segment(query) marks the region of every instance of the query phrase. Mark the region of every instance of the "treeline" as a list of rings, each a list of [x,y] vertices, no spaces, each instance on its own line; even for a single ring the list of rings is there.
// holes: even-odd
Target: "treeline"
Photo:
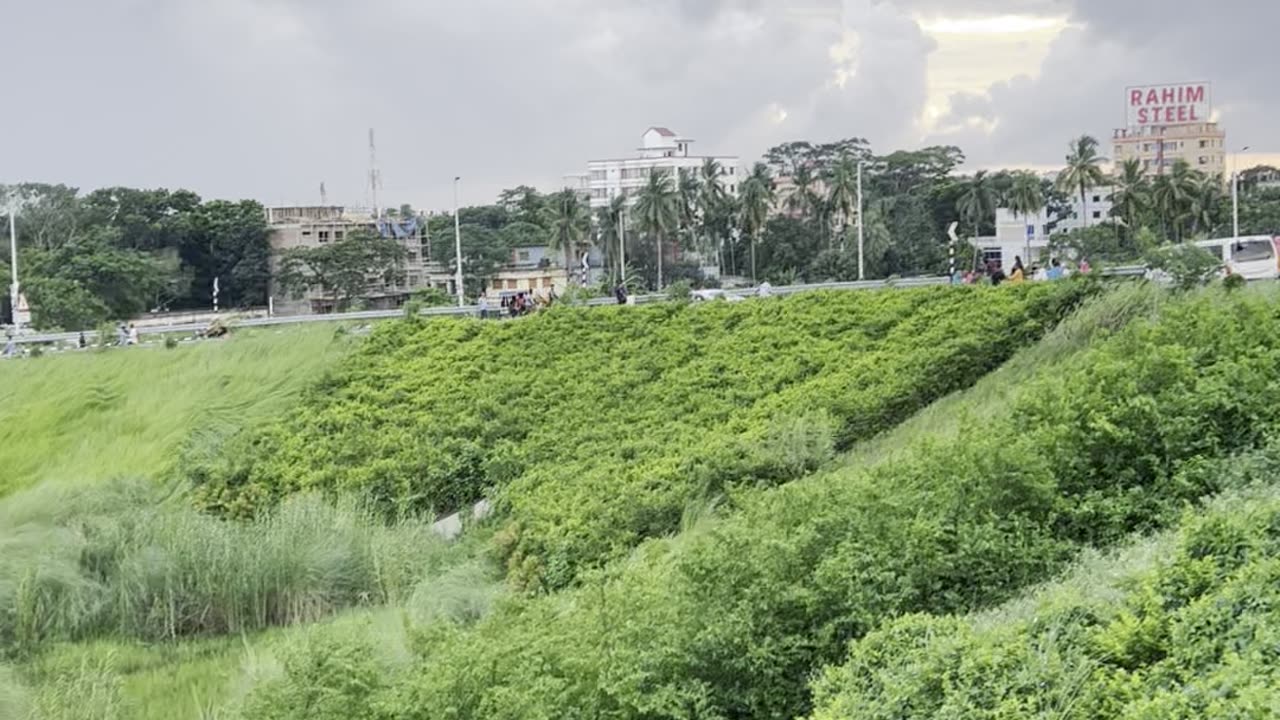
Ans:
[[[219,306],[226,307],[265,305],[269,278],[269,246],[264,209],[256,202],[203,201],[197,194],[185,190],[106,188],[84,194],[68,186],[29,183],[0,188],[0,196],[15,203],[21,286],[31,306],[33,324],[39,328],[82,329],[152,310],[211,309],[215,278],[219,285]],[[7,242],[1,258],[7,279],[9,254]]]

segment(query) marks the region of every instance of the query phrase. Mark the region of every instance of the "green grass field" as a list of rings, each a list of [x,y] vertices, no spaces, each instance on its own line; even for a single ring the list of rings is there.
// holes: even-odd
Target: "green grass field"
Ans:
[[[121,476],[165,477],[175,462],[182,444],[192,438],[219,434],[278,414],[291,404],[298,392],[345,353],[353,343],[329,324],[237,333],[227,340],[205,342],[171,349],[148,347],[84,352],[0,362],[0,497],[45,481],[90,483]]]

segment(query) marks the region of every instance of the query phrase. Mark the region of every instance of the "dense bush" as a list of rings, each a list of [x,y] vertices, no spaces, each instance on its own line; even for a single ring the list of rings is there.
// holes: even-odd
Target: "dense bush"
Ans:
[[[816,684],[817,718],[967,719],[1049,717],[1065,720],[1117,719],[1208,720],[1275,717],[1280,710],[1280,546],[1280,498],[1273,486],[1220,502],[1204,514],[1189,516],[1176,534],[1140,544],[1113,560],[1085,564],[1065,581],[997,612],[965,617],[910,616],[891,623],[854,644],[848,663],[830,671]],[[1273,453],[1263,462],[1268,482],[1276,482],[1280,459]]]
[[[972,382],[1044,332],[1088,290],[1085,283],[1059,283],[998,290],[940,288],[874,293],[817,293],[753,302],[581,310],[563,307],[518,323],[443,322],[385,325],[288,420],[273,431],[244,438],[244,449],[193,470],[202,500],[209,507],[241,514],[254,512],[290,492],[311,489],[363,492],[385,508],[450,510],[492,493],[511,520],[502,544],[513,579],[529,587],[566,585],[584,569],[620,556],[643,539],[677,530],[683,509],[732,485],[766,485],[792,479],[854,442],[887,429],[932,400]]]
[[[1168,524],[1179,517],[1185,504],[1221,489],[1221,479],[1199,460],[1256,446],[1280,424],[1280,389],[1273,377],[1280,360],[1280,318],[1269,295],[1198,295],[1169,306],[1155,319],[1138,319],[1104,342],[1038,372],[1014,391],[1007,406],[959,418],[956,433],[918,439],[868,466],[854,466],[775,488],[737,493],[740,511],[723,520],[696,525],[676,540],[646,544],[632,557],[563,594],[503,604],[471,630],[432,626],[420,632],[418,667],[381,701],[396,718],[709,718],[794,717],[809,711],[808,678],[820,667],[840,660],[848,642],[903,614],[964,612],[1000,602],[1063,567],[1083,548]]]

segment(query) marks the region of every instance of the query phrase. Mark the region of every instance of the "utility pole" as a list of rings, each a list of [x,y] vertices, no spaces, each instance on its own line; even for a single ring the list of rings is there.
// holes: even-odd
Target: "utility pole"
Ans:
[[[1239,219],[1239,181],[1238,156],[1240,152],[1244,152],[1249,150],[1251,146],[1245,146],[1240,150],[1233,154],[1232,189],[1233,219],[1233,238],[1237,240],[1240,236]]]
[[[620,251],[620,271],[621,275],[620,282],[625,288],[626,282],[626,264],[625,247],[626,243],[625,239],[626,225],[626,209],[624,205],[619,214],[619,228],[618,228]]]
[[[9,220],[9,230],[11,250],[10,262],[12,279],[10,289],[12,322],[15,328],[20,327],[18,311],[20,300],[20,290],[18,270],[18,260],[16,234],[16,202],[11,200],[8,210]]]
[[[857,223],[858,243],[858,277],[859,281],[864,280],[864,262],[863,258],[864,242],[864,203],[862,181],[863,168],[865,161],[859,160],[857,167],[857,191],[858,213]]]
[[[459,307],[465,307],[465,301],[463,271],[463,260],[460,231],[459,204],[459,184],[462,177],[458,176],[454,180],[454,206],[456,261],[456,291]]]
[[[377,168],[375,136],[375,131],[371,128],[369,131],[369,148],[370,156],[369,179],[371,198],[375,220],[380,218],[380,211],[378,195],[378,191],[381,184],[381,177],[380,172]]]

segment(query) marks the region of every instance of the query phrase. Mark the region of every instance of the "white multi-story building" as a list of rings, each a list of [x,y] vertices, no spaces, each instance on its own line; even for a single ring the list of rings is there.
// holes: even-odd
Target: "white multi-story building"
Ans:
[[[735,156],[700,156],[691,153],[692,139],[685,138],[664,127],[651,127],[642,135],[642,144],[635,158],[594,160],[589,162],[587,175],[579,177],[579,188],[589,196],[591,208],[607,207],[617,196],[632,197],[648,182],[649,175],[656,171],[669,172],[674,178],[682,168],[697,174],[708,157],[716,161],[722,169],[720,181],[728,195],[737,196],[742,177],[739,158]]]
[[[1048,209],[1042,209],[1039,213],[1028,216],[1017,214],[1006,208],[997,208],[995,220],[996,235],[976,238],[975,243],[982,252],[984,265],[989,260],[1004,268],[1011,267],[1015,258],[1020,257],[1029,267],[1049,244],[1051,235],[1113,222],[1110,216],[1113,205],[1110,199],[1112,189],[1109,185],[1090,189],[1084,196],[1084,203],[1078,192],[1070,198],[1070,211],[1067,217],[1050,217]],[[1055,221],[1051,229],[1048,224]]]

